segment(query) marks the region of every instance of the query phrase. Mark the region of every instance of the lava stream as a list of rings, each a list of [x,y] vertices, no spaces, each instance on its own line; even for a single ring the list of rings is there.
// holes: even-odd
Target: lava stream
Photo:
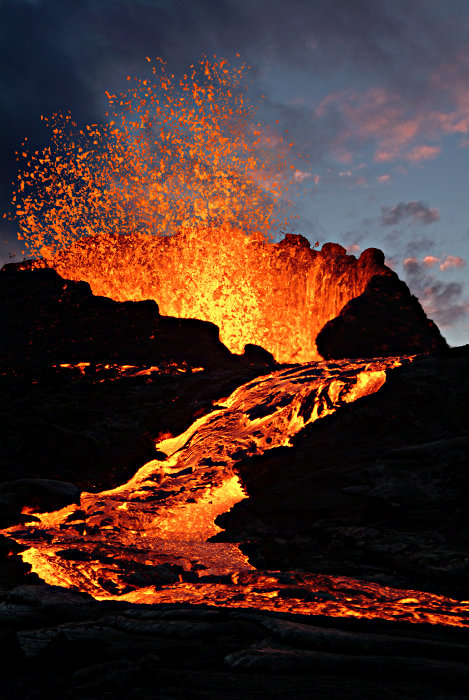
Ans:
[[[320,576],[303,572],[262,572],[255,569],[234,543],[208,541],[220,531],[214,520],[246,496],[236,472],[236,463],[275,447],[290,445],[290,439],[306,425],[335,411],[345,404],[377,391],[385,382],[387,370],[407,362],[411,358],[388,358],[378,360],[344,361],[298,365],[259,377],[240,387],[208,414],[198,419],[183,434],[157,442],[158,457],[143,466],[130,481],[114,489],[96,494],[82,492],[80,505],[71,505],[55,513],[35,514],[37,521],[3,531],[28,548],[21,556],[46,583],[78,588],[99,599],[115,598],[144,603],[190,602],[306,613],[423,621],[455,625],[467,625],[469,606],[444,597],[412,591],[404,591],[342,577]]]

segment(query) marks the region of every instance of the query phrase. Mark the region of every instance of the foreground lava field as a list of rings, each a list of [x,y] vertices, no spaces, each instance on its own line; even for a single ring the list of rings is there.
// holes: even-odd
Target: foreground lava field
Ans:
[[[220,530],[213,521],[246,497],[236,471],[237,462],[279,447],[290,447],[293,436],[308,425],[381,388],[386,380],[386,370],[410,362],[407,357],[382,360],[307,364],[269,373],[239,387],[227,400],[217,402],[216,410],[195,421],[183,434],[157,442],[155,448],[160,457],[145,464],[129,482],[108,491],[81,494],[79,503],[53,513],[35,514],[33,520],[3,532],[29,548],[21,556],[46,583],[78,589],[102,600],[109,597],[142,603],[202,603],[288,612],[408,620],[462,626],[469,622],[469,601],[460,604],[448,598],[348,579],[310,575],[305,572],[258,572],[234,543],[209,542]]]
[[[213,323],[161,316],[154,302],[123,303],[93,296],[84,283],[65,281],[50,269],[19,269],[14,266],[1,272],[3,314],[8,330],[2,374],[5,471],[0,486],[1,519],[0,616],[3,626],[1,671],[7,698],[65,697],[206,698],[282,697],[293,690],[300,699],[310,697],[312,686],[321,698],[341,698],[345,685],[358,697],[464,698],[469,678],[468,539],[465,514],[468,492],[468,348],[447,349],[440,343],[439,352],[278,365],[271,354],[253,344],[238,356],[226,350]],[[372,277],[364,294],[376,293]]]

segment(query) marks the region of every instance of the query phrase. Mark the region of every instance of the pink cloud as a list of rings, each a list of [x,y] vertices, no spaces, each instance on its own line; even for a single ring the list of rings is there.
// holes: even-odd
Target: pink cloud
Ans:
[[[449,255],[448,254],[444,260],[438,257],[430,255],[426,255],[422,260],[422,264],[427,268],[432,268],[439,263],[439,269],[443,271],[448,269],[457,267],[458,268],[466,266],[466,260],[459,256]],[[414,256],[404,259],[403,264],[405,268],[420,265],[419,261]]]
[[[418,266],[420,264],[419,263],[416,257],[408,257],[403,260],[403,264],[404,268],[410,268],[414,266]]]
[[[389,174],[386,174],[382,175],[377,178],[377,182],[382,183],[386,183],[390,181],[391,180],[391,176]]]
[[[404,278],[412,291],[418,298],[428,315],[442,327],[454,327],[456,323],[460,324],[462,320],[466,318],[469,312],[469,301],[464,295],[463,283],[455,281],[444,282],[428,271],[428,267],[432,267],[441,260],[435,256],[426,256],[421,263],[414,257],[409,257],[403,260]],[[462,258],[448,255],[444,261],[438,267],[443,270],[449,267],[461,267],[466,263]]]
[[[440,258],[433,256],[428,255],[422,259],[425,266],[431,268],[432,266],[433,268],[436,263],[440,262]]]
[[[449,269],[453,267],[464,267],[466,264],[466,260],[458,256],[448,255],[444,261],[440,265],[440,270],[445,270]]]
[[[295,181],[299,182],[303,182],[303,181],[312,177],[313,177],[311,173],[309,172],[304,171],[300,170],[295,170],[294,175],[294,177]]]
[[[418,163],[424,160],[428,160],[433,158],[440,154],[442,150],[442,148],[438,146],[432,146],[425,145],[421,146],[417,146],[413,147],[410,151],[403,155],[404,159],[410,162]]]
[[[370,145],[374,150],[374,162],[406,161],[415,164],[434,158],[440,154],[444,137],[450,134],[469,134],[469,86],[464,78],[464,71],[459,75],[456,66],[443,66],[427,80],[428,100],[413,100],[397,92],[378,87],[363,92],[349,91],[331,93],[322,100],[315,112],[317,117],[327,119],[330,114],[336,119],[338,113],[342,118],[344,126],[333,141],[334,156],[340,163],[350,162],[358,149]],[[467,56],[460,56],[461,66],[466,65]],[[464,139],[460,147],[468,145]]]

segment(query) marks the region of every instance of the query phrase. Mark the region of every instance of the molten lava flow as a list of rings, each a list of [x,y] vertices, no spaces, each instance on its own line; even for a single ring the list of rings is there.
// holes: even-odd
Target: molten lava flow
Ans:
[[[214,524],[214,519],[246,496],[236,473],[236,463],[275,447],[290,445],[290,439],[306,425],[341,408],[344,404],[377,391],[385,381],[387,370],[409,360],[405,358],[389,358],[380,360],[310,364],[281,370],[258,378],[240,387],[209,414],[198,419],[181,436],[164,438],[156,444],[159,457],[144,465],[130,481],[114,489],[96,494],[82,493],[79,507],[74,504],[54,513],[34,514],[39,521],[10,528],[4,533],[29,547],[22,556],[46,582],[81,589],[99,599],[112,597],[137,602],[200,602],[223,605],[294,612],[435,622],[461,626],[468,620],[469,606],[440,596],[390,588],[340,577],[319,576],[302,572],[263,572],[255,570],[235,544],[208,540],[221,529]]]
[[[68,371],[76,376],[79,375],[85,376],[99,382],[113,381],[125,376],[129,377],[144,376],[150,377],[154,374],[175,374],[196,373],[204,371],[204,367],[193,367],[184,362],[162,362],[157,366],[147,366],[145,367],[133,365],[105,364],[92,364],[88,362],[83,362],[75,364],[65,363],[51,366],[56,370],[59,369]]]

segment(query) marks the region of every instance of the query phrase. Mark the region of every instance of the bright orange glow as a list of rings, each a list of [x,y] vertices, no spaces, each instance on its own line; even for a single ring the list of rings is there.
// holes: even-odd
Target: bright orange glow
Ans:
[[[88,362],[83,362],[74,364],[65,363],[58,365],[53,365],[53,369],[72,371],[88,377],[89,380],[100,382],[113,381],[123,376],[133,377],[140,376],[147,376],[151,378],[151,374],[175,374],[196,373],[204,371],[204,367],[193,367],[184,362],[163,362],[156,366],[146,366],[146,367],[130,365],[108,364],[92,364]]]
[[[246,456],[260,454],[269,449],[290,445],[290,439],[307,424],[332,413],[348,403],[379,390],[385,381],[387,370],[406,362],[412,358],[390,358],[382,360],[324,363],[316,363],[285,369],[254,379],[217,404],[213,412],[199,418],[180,436],[161,436],[155,449],[168,455],[166,459],[155,459],[142,466],[130,481],[114,489],[96,494],[82,493],[79,507],[74,504],[52,513],[34,514],[38,521],[10,528],[4,533],[29,547],[21,556],[46,583],[81,589],[99,599],[117,599],[140,603],[199,603],[289,612],[403,620],[460,626],[468,623],[469,603],[423,592],[397,589],[344,577],[325,576],[301,572],[269,572],[256,570],[235,543],[209,541],[220,529],[213,520],[247,496],[236,473],[236,464]],[[158,566],[168,561],[179,568],[171,583],[153,584],[151,578]],[[136,582],[132,573],[136,568],[140,572]]]
[[[51,131],[51,145],[41,152],[22,151],[20,172],[13,200],[14,210],[26,247],[67,279],[88,281],[94,293],[120,301],[154,299],[163,315],[211,321],[219,326],[222,340],[232,352],[242,353],[246,343],[261,345],[282,362],[302,362],[320,359],[315,342],[318,332],[348,301],[362,293],[371,276],[383,270],[371,261],[360,264],[351,256],[336,254],[325,255],[302,245],[272,245],[273,234],[289,222],[289,187],[294,183],[293,144],[270,127],[256,122],[256,110],[248,100],[246,66],[236,69],[225,62],[202,60],[178,80],[159,61],[153,66],[151,78],[131,81],[129,92],[118,96],[109,94],[109,125],[77,126],[69,115],[45,119]]]
[[[316,337],[326,322],[335,317],[349,300],[361,294],[372,276],[383,272],[383,267],[370,258],[357,260],[352,256],[319,251],[300,245],[272,244],[255,235],[246,236],[241,229],[233,227],[210,228],[201,224],[197,228],[180,230],[177,235],[165,238],[142,235],[123,236],[106,234],[77,241],[66,250],[59,252],[49,262],[64,278],[88,281],[94,294],[113,298],[118,301],[154,299],[163,315],[185,318],[197,318],[215,323],[220,327],[220,338],[232,352],[242,353],[246,343],[253,343],[268,349],[279,362],[303,362],[320,359],[316,347]]]
[[[148,79],[133,79],[128,91],[118,96],[106,93],[109,101],[108,125],[91,125],[81,128],[67,115],[57,114],[44,119],[51,131],[51,145],[41,152],[29,153],[25,148],[17,158],[22,164],[13,203],[21,234],[31,253],[50,259],[57,251],[84,237],[110,234],[171,235],[181,228],[190,229],[203,225],[241,228],[269,239],[272,231],[286,223],[284,207],[293,172],[289,157],[293,144],[256,122],[255,111],[247,96],[247,67],[233,68],[225,61],[209,61],[204,58],[179,79],[167,72],[163,61],[157,60]]]

